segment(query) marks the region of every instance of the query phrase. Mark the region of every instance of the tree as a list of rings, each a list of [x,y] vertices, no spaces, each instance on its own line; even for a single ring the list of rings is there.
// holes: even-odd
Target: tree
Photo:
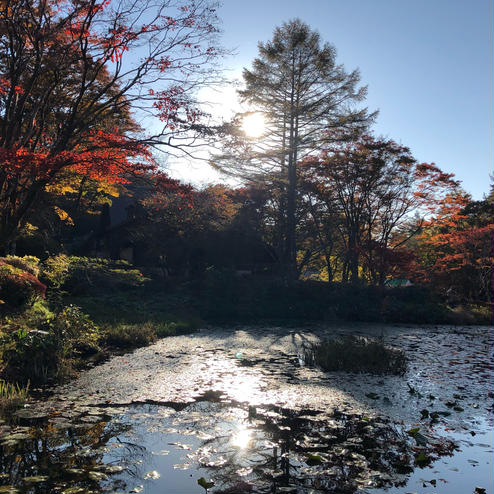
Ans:
[[[47,186],[53,185],[67,173],[75,173],[111,183],[126,181],[126,175],[155,169],[151,146],[164,146],[170,150],[184,150],[193,145],[198,133],[207,130],[201,123],[201,113],[193,99],[194,90],[211,77],[211,63],[220,53],[217,47],[215,5],[208,0],[182,1],[123,0],[119,2],[88,0],[1,0],[0,8],[0,247],[5,249],[16,236],[36,202]],[[136,111],[141,119],[153,113],[161,122],[150,135],[144,135],[135,123]]]
[[[433,164],[417,163],[409,149],[390,140],[365,135],[345,145],[338,144],[330,146],[318,156],[307,157],[301,164],[301,181],[306,200],[310,205],[311,223],[315,224],[318,235],[315,241],[325,253],[330,274],[328,246],[332,252],[335,236],[339,238],[342,249],[342,280],[356,283],[363,272],[372,283],[383,285],[390,268],[389,261],[398,257],[392,251],[405,244],[409,238],[419,231],[424,219],[437,204],[437,200],[458,187],[451,174],[444,173]],[[418,215],[418,221],[410,222],[414,215]]]
[[[252,110],[263,114],[267,128],[260,140],[244,139],[238,133],[231,141],[230,152],[216,160],[216,164],[222,169],[249,179],[269,179],[283,191],[280,198],[278,223],[282,228],[284,246],[282,254],[284,275],[292,282],[297,276],[296,262],[297,250],[296,240],[297,168],[299,161],[309,154],[315,152],[332,139],[331,129],[352,128],[355,132],[366,127],[373,118],[365,109],[356,109],[354,105],[365,97],[366,88],[357,88],[360,79],[358,71],[347,73],[341,65],[337,65],[335,48],[327,43],[322,44],[318,33],[311,30],[306,24],[296,18],[275,29],[273,39],[265,43],[259,43],[259,56],[254,60],[252,70],[244,69],[243,75],[245,88],[239,92],[241,99],[249,104]]]
[[[454,293],[456,297],[463,300],[492,302],[494,266],[494,245],[491,240],[494,230],[494,220],[492,208],[487,199],[480,201],[472,201],[470,196],[462,191],[448,195],[440,202],[437,213],[428,219],[419,237],[415,248],[419,262],[417,274],[425,281],[433,284],[437,291]]]

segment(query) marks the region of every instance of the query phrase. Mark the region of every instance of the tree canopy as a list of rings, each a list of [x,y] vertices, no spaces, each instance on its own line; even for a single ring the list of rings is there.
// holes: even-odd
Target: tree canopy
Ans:
[[[336,64],[336,49],[328,43],[322,43],[319,34],[299,19],[294,19],[275,29],[272,40],[259,44],[259,55],[253,62],[251,69],[244,69],[243,75],[245,88],[239,92],[240,98],[250,106],[251,110],[262,114],[266,123],[264,134],[255,140],[235,138],[227,154],[216,161],[221,168],[250,179],[265,179],[268,174],[281,190],[279,206],[279,223],[283,224],[283,244],[281,255],[287,280],[296,279],[296,233],[297,169],[299,161],[309,154],[320,150],[324,144],[332,141],[333,130],[361,131],[373,120],[374,115],[355,105],[364,99],[367,88],[358,86],[360,78],[357,70],[347,73],[341,65]]]
[[[52,185],[70,172],[105,182],[125,182],[127,174],[148,171],[155,168],[150,146],[164,146],[171,150],[187,149],[202,130],[201,112],[194,101],[194,90],[212,76],[211,63],[220,53],[216,37],[218,30],[214,3],[204,0],[189,3],[170,0],[158,3],[148,0],[114,2],[91,0],[3,0],[0,4],[0,243],[4,249],[17,235],[33,205],[48,185]],[[137,110],[140,116],[155,115],[161,123],[146,134],[136,124]]]

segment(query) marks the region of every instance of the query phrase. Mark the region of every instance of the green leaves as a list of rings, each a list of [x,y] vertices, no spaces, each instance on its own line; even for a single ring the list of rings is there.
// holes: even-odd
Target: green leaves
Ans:
[[[415,458],[415,463],[420,467],[424,467],[428,465],[431,461],[431,458],[426,455],[422,450]]]
[[[427,438],[419,432],[420,428],[413,428],[409,430],[408,429],[407,434],[408,434],[415,439],[417,445],[420,446],[425,446],[429,443],[428,442]]]
[[[197,480],[197,483],[206,490],[206,492],[216,484],[212,481],[205,481],[207,480],[203,477],[202,477]]]
[[[308,455],[307,453],[306,461],[307,465],[312,466],[320,465],[323,461],[323,459],[321,456],[309,453]]]

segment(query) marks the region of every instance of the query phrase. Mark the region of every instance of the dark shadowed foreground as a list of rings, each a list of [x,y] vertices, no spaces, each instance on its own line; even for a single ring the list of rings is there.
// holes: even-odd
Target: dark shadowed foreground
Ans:
[[[494,335],[491,328],[361,326],[307,329],[265,328],[208,329],[191,336],[171,337],[130,354],[119,356],[82,374],[78,380],[57,389],[52,397],[31,405],[19,413],[19,427],[1,426],[0,492],[46,493],[57,492],[68,494],[91,492],[201,493],[208,484],[210,493],[295,493],[299,494],[373,492],[405,493],[410,492],[460,494],[494,492],[492,412],[494,393]],[[345,333],[380,336],[383,331],[386,343],[404,349],[408,357],[408,371],[402,376],[381,376],[335,372],[325,373],[304,363],[305,350],[322,337]]]

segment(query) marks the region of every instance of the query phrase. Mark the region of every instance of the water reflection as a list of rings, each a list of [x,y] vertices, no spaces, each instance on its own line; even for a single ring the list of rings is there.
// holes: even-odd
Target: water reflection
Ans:
[[[243,449],[247,448],[251,440],[251,432],[246,428],[240,428],[239,430],[235,432],[232,438],[231,443],[232,445],[241,449]]]
[[[418,467],[421,453],[431,461],[453,452],[454,445],[446,439],[428,439],[428,444],[421,445],[403,429],[384,419],[333,412],[295,411],[273,406],[248,406],[224,400],[222,393],[209,392],[191,404],[175,404],[174,408],[156,405],[137,405],[124,408],[107,408],[108,415],[88,409],[81,416],[64,418],[53,416],[44,427],[20,427],[0,435],[0,492],[8,492],[6,485],[16,488],[10,492],[41,494],[56,492],[71,494],[88,491],[99,493],[107,491],[188,494],[200,493],[202,489],[196,482],[201,477],[214,480],[215,485],[210,494],[270,493],[295,492],[302,494],[332,492],[353,493],[360,489],[397,487],[406,484],[409,475]]]

